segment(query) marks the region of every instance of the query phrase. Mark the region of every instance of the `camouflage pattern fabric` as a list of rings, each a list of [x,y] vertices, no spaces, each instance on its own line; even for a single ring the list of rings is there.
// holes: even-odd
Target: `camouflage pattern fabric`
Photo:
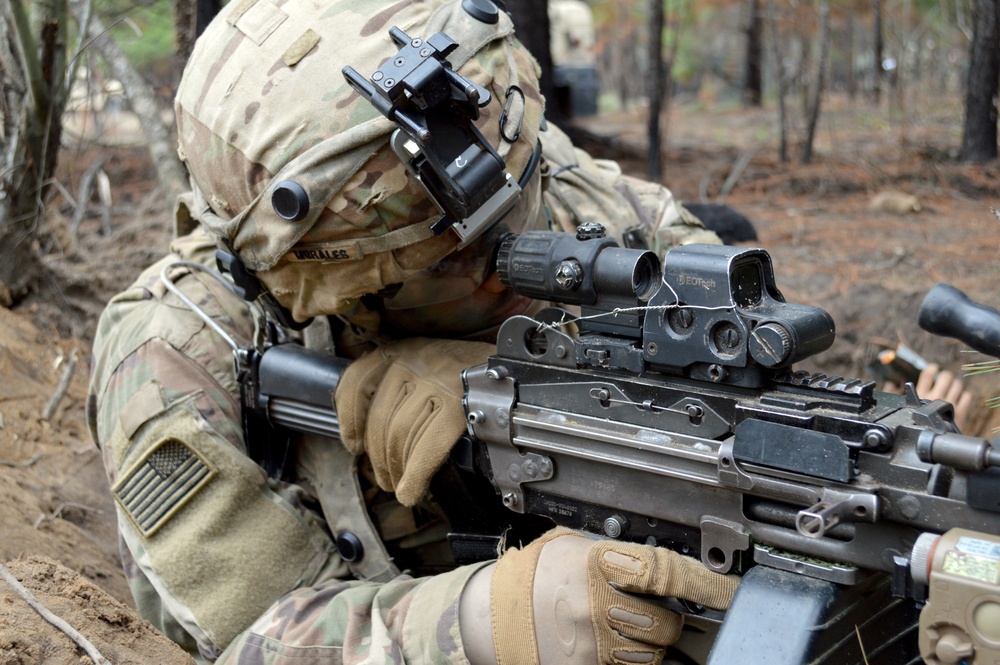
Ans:
[[[242,438],[238,389],[233,376],[231,348],[160,283],[160,270],[177,259],[211,262],[215,244],[202,232],[176,241],[173,254],[146,271],[132,287],[113,299],[101,317],[93,348],[94,358],[87,419],[99,445],[116,502],[123,555],[133,595],[142,616],[190,650],[195,644],[203,654],[213,657],[285,592],[347,573],[320,516],[310,509],[311,499],[300,486],[272,481],[246,456]],[[213,280],[183,267],[172,272],[181,289],[241,343],[246,343],[253,328],[246,305]]]
[[[722,244],[717,235],[706,229],[700,221],[675,201],[671,192],[665,186],[624,175],[617,163],[609,160],[596,160],[572,144],[568,136],[551,124],[541,135],[543,147],[542,174],[544,201],[557,229],[572,232],[583,222],[598,222],[606,226],[609,237],[614,237],[622,246],[630,246],[625,236],[629,231],[637,232],[651,249],[661,256],[668,250],[679,245],[695,243]]]
[[[328,583],[295,591],[284,597],[252,626],[234,641],[217,662],[221,665],[299,665],[303,663],[356,664],[384,663],[389,664],[468,665],[459,625],[459,599],[470,577],[487,563],[461,567],[429,578],[411,579],[405,576],[381,585],[358,582]]]
[[[458,0],[395,3],[374,14],[371,6],[346,0],[328,3],[274,3],[269,0],[245,0],[229,3],[197,42],[178,91],[176,106],[181,154],[201,195],[198,214],[214,236],[231,242],[247,266],[256,271],[275,296],[298,319],[346,311],[359,296],[375,292],[435,263],[456,248],[455,234],[430,235],[427,224],[440,214],[388,145],[388,136],[395,127],[347,84],[340,69],[349,64],[366,77],[398,50],[386,34],[393,24],[417,38],[443,31],[462,45],[448,59],[459,73],[489,90],[492,102],[482,110],[476,125],[506,160],[509,173],[520,178],[536,145],[543,107],[537,81],[537,62],[514,40],[512,22],[502,11],[496,24],[482,23],[467,14]],[[293,222],[281,218],[271,209],[270,191],[285,178],[296,181],[307,191],[311,206],[305,219]],[[501,132],[504,103],[512,104]],[[517,139],[507,144],[500,134]]]
[[[434,655],[427,662],[463,662],[442,635],[457,636],[457,615],[448,613],[472,570],[456,569],[454,578],[428,578],[418,583],[393,582],[384,588],[366,583],[340,584],[347,572],[333,547],[321,517],[307,507],[313,503],[302,487],[270,480],[245,455],[240,424],[238,392],[231,369],[231,350],[225,341],[167,291],[158,278],[164,266],[181,258],[211,265],[215,243],[201,231],[174,242],[172,255],[147,270],[134,285],[111,301],[99,324],[88,414],[95,441],[101,442],[104,461],[118,504],[123,559],[133,594],[142,615],[185,648],[214,658],[232,643],[226,657],[247,659],[255,652],[267,662],[281,662],[280,653],[305,653],[319,644],[342,648],[362,623],[375,644],[393,644],[397,616],[403,612],[416,634],[427,636],[427,644],[411,638],[408,647]],[[175,283],[241,343],[247,343],[254,328],[245,304],[211,279],[179,267]],[[130,491],[154,473],[163,475],[160,493],[178,493],[173,511],[149,513],[150,495]],[[408,611],[416,601],[402,590],[423,588],[425,584],[437,589],[422,602],[443,604],[440,614]],[[205,480],[183,488],[169,480],[180,458]],[[343,600],[319,609],[307,600],[343,594]],[[371,654],[359,645],[347,646],[359,662]],[[301,619],[293,614],[305,603],[315,613]]]
[[[198,231],[173,243],[173,253],[144,272],[133,286],[112,300],[101,319],[94,347],[94,365],[87,411],[92,434],[98,442],[117,502],[123,564],[140,615],[203,662],[221,657],[221,662],[281,663],[307,656],[330,658],[329,662],[465,662],[457,620],[458,598],[477,565],[418,580],[402,577],[381,585],[351,579],[319,516],[308,507],[315,503],[304,487],[270,480],[245,456],[230,346],[163,287],[159,275],[164,266],[181,259],[211,265],[215,246],[208,236]],[[246,343],[254,327],[245,304],[211,279],[184,267],[171,272],[180,288],[240,343]],[[129,490],[131,476],[165,489],[158,496],[181,494],[177,509],[147,523],[148,507],[158,499],[137,500]],[[178,460],[185,458],[211,470],[208,481],[188,487],[169,484]]]

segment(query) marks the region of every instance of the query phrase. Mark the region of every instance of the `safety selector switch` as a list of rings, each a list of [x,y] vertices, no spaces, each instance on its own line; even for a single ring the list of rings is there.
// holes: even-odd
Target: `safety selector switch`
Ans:
[[[1000,661],[1000,536],[953,528],[944,535],[925,533],[916,540],[911,557],[911,569],[914,582],[928,586],[929,600],[921,611],[919,643],[922,658],[929,665],[949,665],[963,663],[992,663]]]

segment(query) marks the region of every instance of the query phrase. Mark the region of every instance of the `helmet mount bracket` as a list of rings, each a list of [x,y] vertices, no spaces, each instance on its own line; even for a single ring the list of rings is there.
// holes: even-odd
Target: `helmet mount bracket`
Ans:
[[[411,38],[394,25],[388,32],[399,50],[367,79],[350,66],[342,70],[348,83],[397,127],[390,140],[390,145],[442,213],[442,217],[430,226],[437,236],[451,228],[457,235],[460,249],[489,229],[513,207],[520,195],[520,185],[506,170],[505,162],[473,123],[479,118],[479,110],[492,100],[489,91],[455,72],[446,58],[459,44],[441,31],[426,39]]]

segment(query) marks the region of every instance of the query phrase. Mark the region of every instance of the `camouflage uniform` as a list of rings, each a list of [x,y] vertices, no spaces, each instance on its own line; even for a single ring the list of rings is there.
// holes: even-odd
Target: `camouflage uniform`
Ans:
[[[178,97],[178,118],[186,160],[199,187],[179,210],[179,233],[169,256],[145,271],[131,287],[113,299],[101,318],[95,342],[88,417],[116,498],[124,565],[140,614],[189,651],[222,662],[395,662],[466,663],[458,622],[458,600],[467,580],[481,566],[467,566],[415,580],[388,566],[356,580],[332,543],[339,511],[320,508],[317,486],[326,480],[357,488],[370,503],[376,489],[363,483],[364,460],[354,461],[331,481],[297,467],[290,482],[276,482],[247,457],[230,345],[166,288],[159,278],[165,267],[176,285],[240,344],[251,341],[255,324],[246,304],[209,277],[183,266],[166,267],[180,259],[210,265],[219,240],[231,243],[250,267],[264,277],[275,296],[300,319],[318,315],[358,313],[359,296],[404,279],[451,252],[454,241],[447,234],[375,254],[363,238],[386,237],[436,215],[384,142],[390,127],[355,96],[312,125],[265,114],[259,103],[227,104],[227,97],[267,94],[310,65],[339,87],[338,63],[323,62],[318,21],[335,21],[345,36],[384,34],[387,24],[430,26],[458,35],[482,33],[482,26],[464,26],[455,2],[402,3],[375,18],[355,15],[355,3],[340,2],[304,9],[248,0],[228,5],[200,41],[192,61],[216,63],[194,72],[190,64]],[[541,98],[523,80],[525,129],[515,144],[502,146],[511,173],[521,173],[538,138],[545,145],[540,173],[513,212],[535,228],[551,223],[567,230],[585,219],[606,222],[618,233],[636,226],[660,249],[685,241],[716,241],[660,187],[623,177],[611,163],[597,162],[576,150],[556,128],[540,131]],[[512,28],[506,16],[455,60],[456,68],[502,95],[513,74],[499,81],[504,64],[524,73],[536,65],[506,46]],[[314,205],[309,219],[291,224],[258,205],[265,182],[290,170],[306,185]],[[274,48],[271,70],[245,71],[229,64],[233,53],[250,44]],[[366,257],[331,263],[295,258],[295,248],[351,247]],[[380,341],[377,316],[352,316],[364,340],[353,355]],[[316,86],[301,103],[319,108],[349,94]],[[480,120],[485,136],[500,145],[497,115],[491,107]],[[246,128],[250,139],[225,129],[231,124]],[[191,213],[210,233],[192,230]],[[217,174],[236,172],[246,177],[226,179]],[[355,64],[379,62],[372,54]],[[393,519],[378,521],[383,532]]]

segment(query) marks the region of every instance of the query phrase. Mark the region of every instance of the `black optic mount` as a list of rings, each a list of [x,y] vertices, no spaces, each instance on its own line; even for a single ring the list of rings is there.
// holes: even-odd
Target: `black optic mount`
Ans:
[[[444,216],[430,227],[438,235],[451,228],[458,234],[460,247],[469,243],[499,220],[516,202],[520,192],[517,182],[506,171],[504,161],[474,125],[480,114],[479,109],[489,103],[491,96],[487,90],[456,73],[446,58],[459,44],[441,31],[426,39],[411,38],[394,25],[388,33],[400,51],[366,79],[350,66],[342,70],[349,84],[386,117],[398,125],[390,141],[392,148],[424,187]]]

